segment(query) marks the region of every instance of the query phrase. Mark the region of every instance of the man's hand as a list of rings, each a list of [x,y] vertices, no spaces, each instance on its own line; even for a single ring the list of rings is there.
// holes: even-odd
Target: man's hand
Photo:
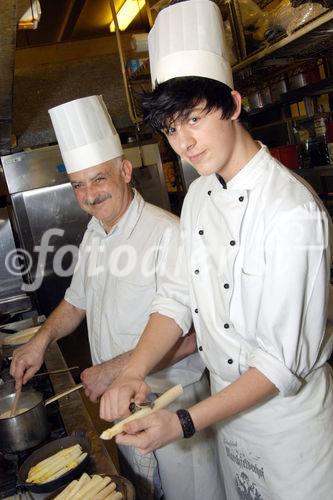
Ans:
[[[183,435],[181,424],[176,414],[167,410],[162,409],[149,416],[135,420],[126,424],[124,427],[125,432],[115,437],[117,443],[124,445],[136,447],[142,454],[145,454],[162,447],[182,437]]]
[[[119,372],[112,360],[91,367],[84,370],[81,374],[81,380],[83,383],[86,396],[93,402],[96,402],[98,399],[106,390],[112,383],[118,375]]]
[[[121,354],[110,360],[91,367],[84,370],[81,374],[81,379],[84,385],[85,393],[91,401],[95,402],[115,380],[128,362],[131,355],[131,351]]]
[[[24,384],[29,381],[34,374],[39,370],[43,362],[47,344],[37,336],[26,344],[14,350],[13,357],[10,368],[10,374],[15,378],[16,382],[15,386],[16,390],[20,388]]]
[[[133,401],[137,404],[144,402],[150,392],[150,387],[141,379],[127,376],[124,374],[117,379],[104,393],[101,399],[100,408],[100,418],[109,421],[113,421],[116,419],[120,419],[124,418],[130,414],[129,407],[131,401]]]

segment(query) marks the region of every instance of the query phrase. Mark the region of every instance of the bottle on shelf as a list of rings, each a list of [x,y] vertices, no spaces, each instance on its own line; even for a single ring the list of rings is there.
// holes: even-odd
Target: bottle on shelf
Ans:
[[[329,165],[330,163],[329,154],[326,137],[326,116],[321,106],[319,106],[319,111],[314,117],[314,125],[315,137],[313,154],[314,156],[315,165]]]
[[[332,165],[333,167],[333,121],[328,121],[326,125],[326,138],[330,165]]]

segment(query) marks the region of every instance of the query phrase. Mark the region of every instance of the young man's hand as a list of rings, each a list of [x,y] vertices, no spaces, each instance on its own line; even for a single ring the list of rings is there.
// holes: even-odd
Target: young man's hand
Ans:
[[[101,399],[100,408],[100,418],[101,418],[107,421],[113,421],[117,419],[122,419],[130,415],[129,404],[133,401],[138,404],[143,403],[146,399],[150,392],[150,388],[144,381],[144,380],[123,374],[105,391]]]
[[[149,416],[135,420],[126,424],[125,424],[123,433],[116,436],[116,442],[123,445],[132,446],[138,449],[143,454],[145,454],[162,447],[182,437],[183,433],[181,425],[177,415],[175,413],[162,409]]]

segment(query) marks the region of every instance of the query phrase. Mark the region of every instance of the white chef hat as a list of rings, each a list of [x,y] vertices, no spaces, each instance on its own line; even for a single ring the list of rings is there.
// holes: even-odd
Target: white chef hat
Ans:
[[[95,95],[74,100],[52,108],[49,111],[50,116],[58,142],[67,173],[70,173],[86,169],[117,157],[121,156],[123,152],[119,136],[116,130],[103,100],[102,96]]]
[[[197,76],[209,78],[219,81],[233,88],[233,83],[231,66],[228,60],[228,50],[224,33],[223,22],[220,10],[216,4],[209,0],[188,0],[174,4],[160,11],[149,34],[148,40],[151,74],[153,89],[156,83],[162,83],[175,77],[192,76]]]

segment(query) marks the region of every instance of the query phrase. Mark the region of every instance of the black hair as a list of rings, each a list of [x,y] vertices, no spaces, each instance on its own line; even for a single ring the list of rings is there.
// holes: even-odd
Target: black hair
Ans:
[[[185,120],[199,103],[205,102],[204,111],[208,113],[212,110],[221,110],[221,119],[229,119],[233,114],[236,109],[236,104],[231,94],[231,88],[225,84],[216,80],[202,77],[189,76],[187,77],[177,77],[157,85],[153,91],[144,93],[141,102],[141,110],[144,121],[149,123],[155,130],[159,132],[169,127],[172,122],[177,119]]]

